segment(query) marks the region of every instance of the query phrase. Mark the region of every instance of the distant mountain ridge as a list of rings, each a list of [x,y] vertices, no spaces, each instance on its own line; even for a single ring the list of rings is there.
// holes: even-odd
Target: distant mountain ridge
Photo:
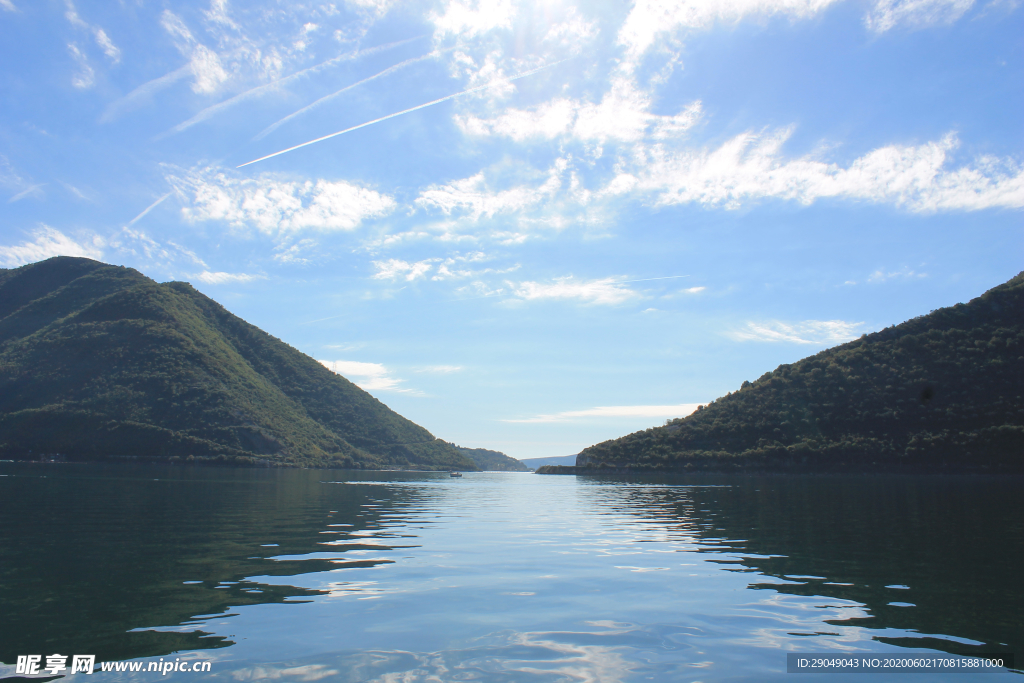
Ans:
[[[15,269],[0,269],[0,456],[27,459],[43,453],[60,454],[70,460],[133,456],[229,461],[240,464],[274,464],[325,467],[476,469],[475,465],[450,445],[396,413],[358,387],[297,350],[244,321],[182,281],[159,284],[130,268],[117,267],[82,258],[57,257]]]
[[[1024,472],[1024,272],[967,303],[941,309],[779,368],[681,419],[584,449],[577,458],[575,471],[626,470],[745,471],[875,471]]]
[[[558,456],[524,459],[520,461],[531,469],[536,469],[543,466],[569,466],[574,465],[577,457],[576,455],[570,455],[566,456]]]
[[[506,471],[525,472],[531,470],[520,461],[501,452],[480,448],[475,449],[455,446],[458,451],[471,460],[481,471]]]

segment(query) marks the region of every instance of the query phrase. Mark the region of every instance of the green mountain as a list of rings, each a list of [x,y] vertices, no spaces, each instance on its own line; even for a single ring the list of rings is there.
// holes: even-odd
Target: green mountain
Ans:
[[[485,471],[503,471],[526,472],[531,470],[524,463],[501,452],[479,448],[474,449],[454,446],[460,453],[474,462],[478,469]]]
[[[59,454],[71,460],[132,456],[230,461],[239,464],[276,464],[321,467],[476,469],[455,448],[394,412],[361,389],[309,357],[237,317],[184,282],[157,283],[134,270],[80,258],[58,257],[12,270],[0,269],[0,458],[33,458],[43,454]]]
[[[1024,466],[1024,279],[1024,273],[969,302],[935,311],[775,370],[683,418],[671,420],[668,424],[588,447],[578,456],[576,470],[616,469],[714,471],[771,470],[831,471],[840,470],[1021,472]]]

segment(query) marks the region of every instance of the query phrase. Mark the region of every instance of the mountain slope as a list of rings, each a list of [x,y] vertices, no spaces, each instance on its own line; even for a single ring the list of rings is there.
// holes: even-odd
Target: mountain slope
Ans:
[[[803,470],[1024,471],[1024,273],[967,303],[944,308],[788,365],[784,365],[684,418],[584,449],[577,459],[577,468],[720,470]]]
[[[159,284],[133,270],[79,258],[59,257],[0,273],[0,455],[23,458],[40,452],[64,454],[73,460],[111,456],[213,457],[308,466],[475,468],[454,448],[397,414],[359,388],[293,348],[235,316],[184,282]]]
[[[455,446],[458,451],[474,462],[479,469],[485,471],[504,471],[525,472],[531,470],[524,463],[501,452],[479,448],[474,449]]]

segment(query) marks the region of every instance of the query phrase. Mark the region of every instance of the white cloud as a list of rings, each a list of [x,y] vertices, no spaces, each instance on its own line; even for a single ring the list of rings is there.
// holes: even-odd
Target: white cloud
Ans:
[[[436,208],[449,215],[458,210],[467,212],[474,221],[482,217],[492,217],[497,214],[521,211],[551,198],[562,187],[561,174],[567,169],[568,163],[566,159],[558,159],[548,172],[546,181],[539,187],[520,186],[498,191],[489,188],[483,172],[478,173],[470,177],[452,182],[446,185],[434,185],[421,192],[415,203],[423,208]]]
[[[894,271],[887,271],[883,269],[879,269],[875,271],[868,277],[867,281],[872,283],[879,282],[883,282],[893,279],[900,279],[904,280],[911,279],[918,279],[927,277],[927,273],[919,273],[907,267]]]
[[[115,64],[120,61],[120,50],[113,43],[103,29],[98,27],[94,29],[94,35],[97,43],[109,59]]]
[[[736,22],[748,15],[767,16],[782,14],[793,19],[803,19],[813,16],[839,0],[637,0],[618,33],[618,42],[626,48],[628,62],[634,61],[649,48],[660,34],[681,29],[707,29],[715,22]]]
[[[17,9],[11,0],[0,0],[0,7],[7,11],[13,11],[11,12],[17,11]]]
[[[809,320],[791,324],[776,320],[763,322],[748,322],[745,328],[728,333],[734,340],[742,341],[783,342],[818,345],[831,345],[843,343],[859,337],[864,326],[864,322],[848,322],[840,320],[823,321]]]
[[[585,418],[636,418],[640,417],[661,418],[673,418],[686,416],[694,412],[701,404],[662,405],[608,406],[597,407],[583,410],[567,411],[552,414],[538,415],[530,418],[518,419],[505,419],[500,421],[514,423],[544,423],[567,422]]]
[[[639,151],[631,169],[626,167],[601,193],[607,195],[640,192],[654,193],[658,205],[693,203],[737,209],[744,201],[766,198],[793,200],[808,204],[825,197],[859,199],[879,203],[891,203],[914,212],[928,213],[943,210],[971,210],[1024,207],[1024,168],[1014,160],[988,156],[977,158],[972,166],[946,169],[950,154],[959,144],[952,132],[942,139],[916,146],[893,145],[876,149],[857,159],[846,168],[807,157],[787,160],[780,150],[792,131],[785,130],[767,134],[745,133],[731,139],[716,149],[669,151],[659,144]]]
[[[570,52],[578,54],[580,50],[598,34],[597,22],[587,22],[580,16],[576,7],[569,6],[562,21],[555,22],[544,36],[544,42],[550,45],[556,45],[563,48],[567,48]]]
[[[449,374],[459,372],[463,369],[463,366],[449,365],[435,365],[433,366],[428,366],[418,369],[417,372],[421,372],[439,374]]]
[[[865,19],[866,27],[877,33],[882,33],[899,25],[914,27],[924,27],[939,24],[951,24],[961,18],[974,4],[974,0],[877,0]]]
[[[110,247],[123,254],[130,254],[137,257],[143,256],[163,266],[181,260],[185,260],[205,268],[207,264],[192,251],[170,240],[162,244],[154,240],[140,230],[133,229],[130,223],[109,240]]]
[[[565,300],[577,300],[587,303],[609,305],[618,304],[639,296],[638,292],[623,286],[613,278],[587,281],[577,281],[571,276],[554,279],[554,283],[546,284],[534,282],[507,283],[516,298],[524,300],[560,299]]]
[[[438,267],[437,272],[431,279],[437,281],[451,279],[462,279],[489,274],[505,274],[519,270],[522,264],[517,264],[503,269],[487,268],[475,270],[468,268],[459,268],[456,264],[461,260],[457,257],[455,258],[446,258],[444,262]]]
[[[634,67],[639,59],[654,43],[660,35],[681,30],[706,30],[716,23],[736,23],[749,16],[761,18],[780,15],[795,21],[808,19],[819,14],[841,0],[637,0],[618,33],[618,43],[624,47],[626,52],[623,66],[627,72]],[[864,19],[867,28],[876,33],[882,33],[898,25],[918,27],[953,23],[962,17],[974,4],[975,0],[875,0]]]
[[[78,47],[75,43],[68,43],[68,49],[78,66],[78,72],[72,76],[72,85],[76,88],[83,89],[87,89],[93,86],[95,82],[95,72],[89,64],[86,56]]]
[[[403,279],[410,282],[418,278],[425,276],[439,259],[434,258],[412,263],[397,259],[389,259],[385,261],[373,261],[373,265],[377,268],[377,272],[373,275],[373,279],[383,279],[392,280]]]
[[[534,138],[549,139],[565,135],[578,140],[603,142],[609,139],[633,142],[650,136],[657,140],[677,137],[692,127],[701,117],[701,102],[693,102],[676,115],[667,116],[650,113],[652,102],[650,94],[638,89],[630,78],[615,77],[609,90],[598,104],[563,98],[552,100],[530,110],[510,109],[495,117],[488,119],[468,115],[456,117],[456,122],[466,134],[479,136],[492,135],[508,137],[518,141]]]
[[[706,287],[702,286],[697,286],[689,288],[682,291],[692,294],[696,294],[705,291]]]
[[[369,11],[379,17],[387,13],[393,3],[393,0],[345,0],[345,3],[350,6]]]
[[[79,16],[71,0],[65,0],[66,9],[65,16],[73,26],[80,28],[90,28]]]
[[[207,271],[203,272],[193,276],[198,280],[207,284],[220,284],[243,283],[259,279],[264,279],[264,276],[253,275],[242,273],[214,272]]]
[[[449,35],[470,38],[497,28],[511,29],[515,11],[511,0],[468,0],[464,2],[457,0],[450,0],[442,14],[432,14],[430,18],[435,26],[435,37],[439,39]]]
[[[11,268],[47,259],[56,256],[69,256],[101,259],[103,255],[101,248],[102,241],[97,237],[93,238],[92,243],[76,241],[52,227],[41,224],[39,228],[32,232],[33,241],[27,241],[15,246],[0,246],[0,263],[6,267]]]
[[[191,221],[224,220],[236,227],[251,226],[266,234],[278,234],[308,229],[325,230],[353,230],[365,220],[386,215],[394,210],[396,203],[391,197],[342,181],[285,181],[268,174],[253,178],[236,178],[209,168],[182,176],[168,176],[168,181],[183,195],[190,196],[191,206],[184,206],[182,211],[185,218]]]
[[[217,54],[196,40],[184,22],[169,10],[165,10],[161,17],[161,23],[165,30],[172,36],[179,51],[190,60],[189,67],[195,79],[192,88],[195,93],[212,93],[228,78],[228,74],[223,67]]]
[[[309,239],[302,239],[290,245],[286,244],[278,245],[275,249],[274,259],[280,263],[293,264],[305,264],[310,263],[312,259],[308,255],[318,244],[315,240]]]
[[[405,380],[392,377],[389,370],[383,364],[341,360],[333,361],[320,360],[319,362],[330,370],[345,377],[366,391],[393,391],[402,393],[421,394],[417,390],[402,388],[398,385]]]
[[[10,189],[17,189],[22,187],[26,184],[25,181],[10,162],[6,156],[0,154],[0,186]]]
[[[93,27],[83,20],[78,14],[72,0],[65,0],[66,9],[65,16],[71,24],[77,28],[84,29],[93,33],[97,44],[111,61],[116,64],[120,61],[120,50],[116,47],[103,29],[98,27]]]

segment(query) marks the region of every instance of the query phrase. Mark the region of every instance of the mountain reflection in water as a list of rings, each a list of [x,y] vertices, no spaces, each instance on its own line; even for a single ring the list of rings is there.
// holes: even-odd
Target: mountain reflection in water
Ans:
[[[1019,479],[841,476],[550,477],[507,473],[468,473],[461,481],[442,474],[0,463],[0,677],[11,675],[17,654],[95,653],[98,661],[175,656],[213,660],[212,677],[229,680],[482,681],[766,680],[785,677],[785,652],[891,652],[909,648],[955,653],[1022,651],[1024,598],[1018,575],[1024,549],[1024,506]]]
[[[392,546],[357,540],[334,546],[331,553],[322,553],[324,539],[375,532],[385,523],[381,516],[413,503],[418,494],[412,489],[387,490],[362,491],[340,498],[307,477],[283,476],[265,470],[131,466],[13,464],[3,470],[8,476],[0,480],[4,520],[0,527],[0,614],[0,661],[14,663],[17,654],[39,652],[88,652],[105,661],[165,655],[176,651],[233,646],[233,636],[212,634],[202,628],[206,622],[228,618],[232,609],[265,603],[304,602],[328,591],[267,582],[265,577],[290,577],[348,567],[369,567],[393,561],[386,556]],[[335,518],[347,524],[331,527]]]
[[[608,487],[609,479],[593,478],[595,508],[629,512],[681,539],[699,545],[698,553],[724,557],[711,559],[725,570],[752,574],[749,588],[799,596],[825,596],[863,606],[848,617],[823,622],[835,626],[857,626],[881,632],[871,637],[900,647],[931,648],[958,654],[1024,651],[1024,593],[1020,570],[1024,556],[1024,519],[1020,478],[877,476],[777,476],[704,478],[722,485],[660,488],[650,477],[641,484],[621,479],[622,487]],[[897,637],[884,634],[890,629],[921,633]],[[791,635],[827,635],[821,631]]]

